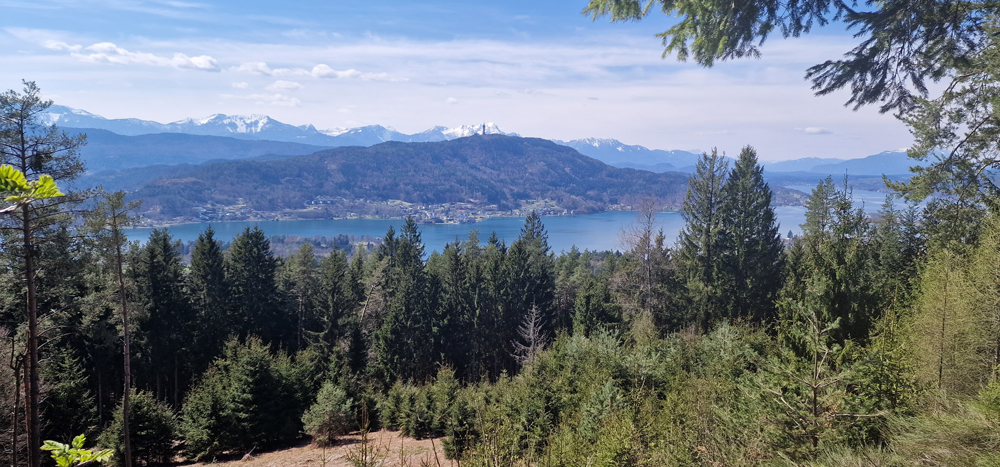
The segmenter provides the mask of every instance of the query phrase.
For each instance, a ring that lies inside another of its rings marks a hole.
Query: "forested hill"
[[[173,133],[148,134],[135,136],[124,136],[107,131],[89,128],[60,128],[70,134],[87,134],[87,145],[81,150],[88,171],[95,172],[143,167],[158,164],[197,164],[213,160],[235,160],[270,155],[297,156],[311,154],[327,147],[287,142],[259,140],[244,140],[224,137]]]
[[[602,210],[613,204],[631,204],[651,195],[667,206],[680,206],[685,193],[688,175],[676,173],[657,173],[612,167],[569,148],[546,140],[498,135],[481,135],[442,142],[420,143],[389,142],[369,147],[345,147],[321,151],[310,155],[279,160],[223,162],[204,166],[178,177],[158,179],[134,193],[134,197],[144,199],[144,209],[150,212],[175,216],[189,215],[193,206],[209,204],[230,205],[245,203],[249,209],[264,211],[303,208],[306,202],[320,197],[375,201],[398,200],[414,203],[466,202],[484,206],[496,205],[501,209],[516,209],[529,200],[552,200],[561,208],[588,212]]]

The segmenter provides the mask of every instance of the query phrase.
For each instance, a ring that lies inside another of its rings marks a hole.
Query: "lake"
[[[173,237],[184,242],[193,241],[210,223],[215,231],[217,240],[230,240],[247,227],[259,226],[267,236],[286,235],[304,237],[343,235],[374,238],[384,236],[389,226],[393,226],[397,232],[404,221],[399,219],[337,219],[333,220],[314,220],[200,223],[173,226],[168,229]],[[549,244],[554,252],[568,251],[574,244],[581,250],[622,250],[620,234],[623,228],[636,220],[636,212],[612,211],[585,215],[543,217],[543,223],[549,235]],[[472,230],[478,230],[480,241],[485,243],[493,231],[508,244],[517,238],[525,219],[517,217],[494,217],[475,224],[425,224],[419,226],[427,252],[441,251],[447,243],[466,239]],[[805,222],[805,208],[800,206],[779,206],[775,208],[781,235],[786,236],[788,232],[801,233],[800,225]],[[675,242],[684,224],[682,216],[676,212],[657,213],[656,222],[657,228],[662,229],[670,246]],[[866,211],[876,212],[882,203],[871,202],[880,197],[884,200],[884,194],[862,190],[854,190],[855,200],[865,200]],[[126,230],[131,240],[145,241],[152,229],[141,228]]]
[[[303,237],[323,236],[332,237],[337,235],[383,237],[390,225],[398,232],[404,221],[397,219],[339,219],[331,220],[264,221],[260,222],[225,222],[186,224],[168,227],[173,238],[184,242],[196,240],[198,236],[210,224],[215,231],[217,240],[230,240],[248,227],[259,226],[267,236],[288,235]],[[618,211],[583,215],[543,217],[543,223],[549,235],[549,243],[554,252],[567,251],[574,245],[580,249],[601,250],[612,250],[621,249],[620,232],[626,226],[635,221],[637,213]],[[481,242],[485,243],[493,232],[508,244],[517,238],[525,219],[518,217],[494,217],[475,224],[424,224],[419,226],[422,239],[428,252],[442,250],[447,243],[466,239],[472,230],[478,230]],[[669,244],[673,244],[685,222],[679,212],[657,213],[656,222],[657,228],[662,229]],[[804,222],[804,208],[784,206],[775,209],[781,225],[780,232],[785,236],[789,230],[799,233],[799,224]],[[151,229],[141,228],[126,230],[130,239],[141,241],[147,239]]]

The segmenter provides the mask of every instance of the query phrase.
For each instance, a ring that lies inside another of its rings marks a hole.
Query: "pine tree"
[[[722,257],[719,277],[721,306],[731,318],[748,318],[760,323],[773,317],[775,297],[781,286],[782,256],[783,249],[774,210],[771,204],[773,194],[763,177],[763,168],[758,164],[756,151],[747,145],[742,151],[722,190],[723,201],[723,227],[719,243]]]
[[[39,180],[46,176],[56,181],[74,179],[83,172],[83,166],[77,151],[86,141],[84,136],[71,137],[58,130],[55,125],[47,126],[41,122],[52,102],[41,99],[39,87],[34,83],[25,81],[22,94],[12,90],[0,94],[0,163],[11,165],[29,181]],[[25,371],[28,443],[30,447],[28,461],[29,467],[37,467],[42,464],[38,447],[42,445],[40,411],[38,307],[35,281],[38,268],[38,244],[44,242],[45,232],[66,218],[60,212],[60,206],[80,200],[81,196],[73,194],[59,198],[38,199],[22,203],[7,216],[3,216],[5,232],[17,232],[20,236],[18,241],[5,245],[17,259],[19,269],[23,268],[26,286],[27,360]]]
[[[682,209],[682,215],[686,222],[678,240],[679,256],[679,267],[682,278],[686,281],[700,329],[705,332],[718,313],[720,286],[718,282],[722,255],[720,239],[724,223],[723,209],[724,201],[722,189],[726,180],[727,164],[714,148],[710,154],[705,153],[699,158],[695,173],[690,176],[686,195]]]
[[[122,229],[135,221],[130,214],[139,207],[139,201],[126,202],[124,190],[113,193],[104,195],[103,199],[93,211],[89,212],[87,222],[97,247],[103,254],[105,263],[112,265],[117,282],[117,293],[120,306],[123,339],[124,383],[122,406],[123,413],[124,459],[126,467],[132,467],[131,433],[128,421],[130,417],[130,394],[133,388],[131,364],[132,360],[131,347],[133,319],[130,315],[129,305],[130,299],[124,271],[125,261],[123,250],[127,243],[127,238]]]

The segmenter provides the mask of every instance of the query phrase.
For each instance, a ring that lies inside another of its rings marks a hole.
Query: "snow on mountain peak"
[[[498,134],[505,135],[494,122],[489,122],[489,123],[477,125],[462,125],[456,128],[446,129],[441,131],[447,138],[452,139],[470,136],[480,134]]]

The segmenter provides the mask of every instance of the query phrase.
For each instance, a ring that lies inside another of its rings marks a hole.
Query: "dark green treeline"
[[[474,465],[699,465],[754,465],[779,459],[835,465],[855,455],[906,461],[920,444],[929,442],[928,390],[954,405],[991,397],[1000,351],[999,287],[990,272],[998,251],[995,233],[983,233],[981,243],[955,244],[927,210],[895,208],[889,201],[874,219],[852,205],[849,188],[824,179],[810,195],[802,237],[781,239],[755,150],[747,147],[730,169],[715,152],[701,157],[682,212],[687,222],[675,248],[654,226],[656,206],[648,204],[622,235],[622,252],[551,252],[540,216],[528,215],[519,237],[510,244],[475,233],[427,256],[414,221],[388,231],[378,248],[316,256],[310,243],[288,258],[276,257],[260,229],[246,229],[225,250],[210,228],[197,239],[189,264],[181,262],[180,245],[161,229],[126,255],[127,295],[132,317],[133,444],[140,461],[168,460],[178,448],[186,457],[203,459],[286,445],[307,434],[322,444],[359,427],[364,413],[375,427],[398,429],[412,436],[445,436],[449,455]],[[39,295],[44,301],[43,391],[44,437],[65,440],[81,432],[121,451],[121,312],[111,265],[92,243],[64,227],[53,230],[40,256]],[[17,256],[6,253],[0,277],[0,316],[7,364],[0,372],[7,407],[17,405],[17,347],[24,341]],[[0,416],[13,452],[14,418]],[[961,425],[974,433],[981,425]]]

